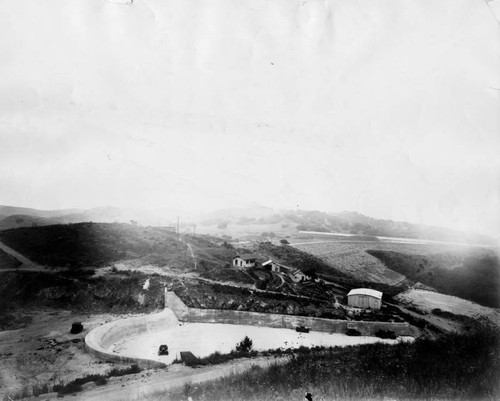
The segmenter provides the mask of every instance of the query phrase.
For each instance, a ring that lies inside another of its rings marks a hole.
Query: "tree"
[[[289,241],[285,239],[281,239],[280,242],[280,243],[284,245],[288,245],[289,243]]]
[[[253,345],[253,341],[247,336],[245,336],[245,337],[240,343],[236,345],[236,351],[242,353],[249,353],[252,349]]]

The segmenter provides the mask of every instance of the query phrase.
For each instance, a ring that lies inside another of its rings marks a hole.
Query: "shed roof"
[[[266,266],[273,263],[274,262],[270,259],[265,262],[261,264],[263,265],[261,266]]]
[[[352,289],[348,294],[348,296],[355,295],[366,295],[374,297],[380,299],[382,298],[382,292],[376,290],[363,288],[360,288],[356,289]]]
[[[257,259],[257,255],[253,254],[246,254],[244,255],[238,255],[234,258],[232,259],[240,258],[246,261],[250,260],[254,260]]]
[[[299,269],[292,269],[294,270],[290,271],[290,274],[295,275],[299,274],[303,274],[303,272]]]

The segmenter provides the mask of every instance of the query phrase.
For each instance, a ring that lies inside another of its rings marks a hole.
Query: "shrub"
[[[383,339],[396,339],[397,337],[394,331],[380,329],[375,333],[375,337],[376,336]]]
[[[241,342],[236,345],[236,352],[241,353],[245,353],[243,354],[249,353],[252,349],[253,345],[253,341],[247,336],[245,336],[245,337]]]
[[[82,391],[82,385],[76,382],[76,381],[72,381],[66,384],[67,385],[54,386],[54,390],[60,395],[70,394]]]
[[[360,336],[361,334],[362,333],[357,330],[352,328],[349,328],[348,330],[347,328],[346,335],[351,336]]]

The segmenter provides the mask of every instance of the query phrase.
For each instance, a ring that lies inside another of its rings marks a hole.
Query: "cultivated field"
[[[477,304],[457,297],[424,290],[410,290],[396,296],[396,300],[404,304],[412,305],[424,311],[429,312],[436,308],[442,311],[449,312],[454,314],[467,316],[476,319],[486,318],[492,322],[500,326],[500,313],[496,310],[492,308],[482,306]]]
[[[330,241],[317,238],[296,238],[289,241],[296,248],[318,257],[336,269],[362,281],[368,281],[391,285],[395,285],[402,282],[405,278],[405,276],[387,268],[380,260],[366,253],[367,250],[382,250],[398,252],[411,255],[423,255],[447,253],[457,254],[458,261],[460,260],[464,251],[463,247],[452,246],[436,244],[404,244],[374,241]]]

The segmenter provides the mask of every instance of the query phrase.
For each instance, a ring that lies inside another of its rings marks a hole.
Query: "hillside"
[[[69,209],[47,210],[42,210],[30,208],[10,206],[0,205],[0,217],[4,216],[3,218],[14,215],[22,215],[38,217],[47,218],[57,217],[82,212],[82,209]]]
[[[146,263],[182,265],[186,264],[186,246],[175,239],[175,235],[170,230],[159,228],[146,228],[124,224],[102,223],[79,223],[68,225],[57,225],[14,229],[0,232],[0,240],[6,244],[39,264],[55,267],[69,267],[73,268],[94,267],[101,267],[120,260],[141,259]]]
[[[17,267],[22,263],[19,261],[14,257],[6,253],[1,249],[0,250],[0,269],[11,269]]]
[[[404,275],[410,280],[428,285],[445,294],[452,295],[478,303],[485,306],[500,307],[500,299],[498,291],[500,287],[500,265],[499,256],[492,251],[484,249],[471,252],[464,257],[462,262],[457,265],[452,263],[446,264],[446,259],[441,255],[412,255],[386,250],[372,250],[366,251],[380,260],[390,269]],[[450,265],[455,267],[450,270]]]
[[[26,215],[14,214],[16,215],[11,215],[1,220],[0,221],[0,230],[12,229],[14,228],[31,227],[49,225],[58,223],[57,218],[51,218],[39,217],[30,215]]]
[[[180,236],[180,242],[174,231],[165,227],[144,227],[132,224],[116,223],[76,223],[35,227],[31,227],[0,231],[0,241],[39,264],[54,267],[82,268],[89,267],[103,267],[119,261],[127,261],[136,265],[147,265],[176,267],[190,269],[194,268],[194,260],[198,269],[203,270],[224,267],[230,264],[236,252],[232,247],[224,246],[224,240],[206,236]]]
[[[227,234],[241,237],[248,234],[255,235],[266,233],[281,235],[296,234],[300,231],[353,234],[373,240],[377,236],[434,240],[439,241],[490,244],[496,244],[495,240],[481,235],[469,235],[455,230],[396,221],[372,218],[356,212],[348,212],[332,213],[319,211],[289,210],[280,210],[254,204],[247,207],[223,209],[193,217],[178,210],[168,209],[143,210],[137,209],[124,209],[116,207],[97,207],[85,210],[79,209],[43,210],[6,206],[0,206],[0,230],[35,225],[64,224],[84,222],[128,223],[134,220],[144,225],[171,225],[180,215],[184,231],[190,230],[190,224],[198,224],[200,234]]]
[[[69,272],[56,274],[47,272],[32,272],[20,271],[18,272],[0,272],[0,310],[4,311],[0,319],[0,330],[15,329],[17,324],[22,323],[17,317],[21,311],[26,309],[55,308],[68,309],[74,312],[101,313],[113,312],[117,313],[150,312],[164,307],[164,287],[169,281],[166,277],[148,276],[135,272],[123,272],[110,274],[106,277],[97,277],[75,276]],[[144,285],[147,279],[148,285],[146,289]]]
[[[340,272],[347,276],[362,282],[368,282],[379,283],[389,285],[397,285],[405,281],[405,276],[387,267],[376,258],[365,252],[372,247],[380,247],[383,249],[394,249],[394,244],[385,244],[374,242],[357,242],[335,241],[319,241],[321,242],[301,243],[292,242],[293,247],[310,254],[318,258],[335,270]]]
[[[320,211],[286,210],[276,210],[257,206],[253,208],[226,209],[198,218],[202,231],[213,233],[224,233],[232,235],[241,236],[245,234],[259,234],[263,232],[273,232],[277,235],[286,235],[295,234],[300,231],[312,231],[319,232],[352,234],[373,239],[377,236],[402,238],[423,239],[448,242],[454,242],[496,244],[493,239],[480,235],[469,235],[459,231],[445,228],[427,226],[403,222],[373,218],[354,212],[329,213]]]

